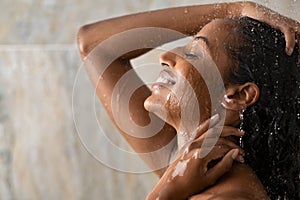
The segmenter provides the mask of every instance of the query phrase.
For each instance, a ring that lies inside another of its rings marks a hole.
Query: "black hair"
[[[238,84],[249,82],[255,83],[260,88],[260,96],[257,102],[244,111],[244,119],[242,125],[245,135],[243,138],[244,147],[246,154],[246,163],[254,170],[264,186],[268,194],[271,199],[289,199],[293,200],[300,199],[300,149],[299,145],[300,135],[300,70],[298,58],[298,44],[290,57],[285,52],[285,40],[284,36],[281,32],[262,22],[247,17],[243,17],[238,19],[234,19],[237,23],[235,32],[238,36],[233,43],[228,46],[228,53],[233,61],[232,71],[230,77],[230,82]]]

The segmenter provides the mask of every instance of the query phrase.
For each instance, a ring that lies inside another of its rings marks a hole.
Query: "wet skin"
[[[215,20],[207,25],[199,32],[194,37],[193,41],[187,45],[165,53],[160,58],[162,65],[169,67],[176,72],[166,70],[161,75],[158,82],[154,83],[152,87],[152,94],[145,102],[145,108],[149,111],[156,113],[159,117],[161,109],[165,109],[167,114],[167,122],[173,126],[178,132],[183,129],[181,121],[181,106],[188,105],[181,102],[180,95],[185,95],[179,92],[186,89],[189,84],[193,89],[198,100],[197,102],[200,109],[200,119],[199,123],[203,123],[203,119],[207,119],[211,115],[210,100],[210,95],[203,78],[191,63],[191,59],[208,59],[210,58],[196,56],[200,54],[203,55],[201,51],[204,49],[215,62],[222,77],[226,81],[230,71],[231,62],[225,51],[224,46],[227,44],[229,36],[234,33],[234,23],[227,20]],[[198,154],[199,152],[193,149],[172,163],[169,167],[154,190],[160,191],[153,195],[149,195],[148,199],[154,199],[154,196],[164,199],[174,198],[183,199],[200,191],[202,192],[191,199],[268,199],[265,190],[256,176],[249,167],[242,164],[235,163],[231,171],[224,176],[213,186],[204,191],[199,181],[205,182],[205,175],[208,171],[203,164],[206,160],[201,160]],[[258,98],[259,92],[257,86],[250,84],[253,90],[248,91],[244,91],[242,86],[232,84],[226,82],[225,94],[230,94],[233,89],[237,93],[230,96],[229,102],[234,99],[244,100],[243,108],[252,105]],[[239,110],[232,109],[231,105],[227,108],[220,104],[225,96],[219,95],[219,101],[213,103],[219,103],[215,112],[222,113],[226,109],[226,116],[219,115],[225,118],[225,125],[235,127],[240,124]],[[200,44],[202,48],[190,48]],[[178,81],[183,76],[187,81]],[[217,153],[213,152],[218,159]],[[199,66],[209,68],[210,66]],[[253,95],[251,91],[257,92]],[[239,93],[239,89],[244,92]],[[179,94],[174,94],[177,90]],[[196,185],[200,187],[193,187]]]
[[[172,91],[181,91],[187,88],[187,83],[191,86],[195,93],[198,100],[201,118],[199,122],[202,122],[210,116],[211,112],[211,107],[210,103],[211,98],[205,81],[211,81],[200,75],[197,70],[198,67],[207,68],[206,70],[210,70],[209,68],[215,66],[197,66],[197,60],[212,59],[218,68],[221,76],[225,79],[229,73],[230,60],[226,54],[223,47],[224,46],[234,24],[225,23],[221,20],[216,20],[203,28],[199,33],[195,35],[192,42],[185,46],[177,48],[169,52],[164,53],[160,58],[160,61],[162,65],[172,69],[171,73],[166,69],[166,73],[176,81],[170,81],[168,84],[159,82],[153,84],[152,89],[152,94],[144,103],[146,110],[159,114],[158,110],[162,108],[158,105],[165,101],[168,104],[162,105],[167,111],[168,115],[167,122],[176,128],[177,132],[180,128],[180,119],[181,121],[180,108],[181,102],[179,102],[180,95],[172,93]],[[212,58],[200,56],[196,54],[202,54],[203,49],[207,55]],[[182,76],[186,81],[178,81]],[[223,96],[219,96],[221,103]],[[202,48],[197,48],[198,44]],[[222,109],[220,105],[217,109]]]
[[[175,30],[190,36],[194,34],[212,19],[219,18],[247,16],[263,21],[282,31],[285,35],[287,46],[287,52],[293,48],[295,41],[295,32],[300,29],[299,23],[291,19],[285,17],[264,7],[251,2],[236,2],[232,3],[225,3],[184,7],[161,10],[134,14],[106,20],[83,26],[80,30],[78,36],[78,45],[82,58],[100,63],[107,53],[111,55],[112,52],[108,52],[110,48],[101,52],[97,55],[92,55],[91,51],[99,44],[113,35],[131,29],[145,27],[160,27]],[[85,68],[95,88],[100,101],[104,104],[107,112],[114,122],[112,115],[111,96],[114,86],[121,77],[132,68],[129,61],[149,51],[149,49],[142,49],[124,55],[120,58],[116,59],[102,75],[103,79],[98,80],[100,74],[98,72],[102,65],[100,65]],[[233,170],[217,182],[216,186],[202,192],[201,195],[204,199],[215,194],[216,199],[233,199],[227,196],[252,193],[257,190],[252,185],[260,186],[260,184],[248,167],[234,163]],[[152,106],[155,105],[165,106],[165,100],[170,92],[160,88],[149,97],[151,94],[147,87],[143,86],[136,91],[133,95],[130,102],[129,107],[132,114],[132,120],[137,124],[143,126],[149,123],[149,113],[144,108],[144,100],[148,99],[145,105],[148,110],[155,112],[159,115]],[[133,137],[127,134],[120,128],[120,132],[137,153],[152,152],[168,144],[177,133],[169,124],[165,124],[165,126],[154,136],[147,138],[139,138]],[[204,85],[202,88],[201,78],[184,60],[177,56],[175,60],[170,52],[162,56],[162,60],[175,61],[178,67],[178,62],[185,63],[186,68],[177,69],[191,83],[201,87],[192,86],[198,94],[208,94]],[[208,39],[209,46],[208,51],[221,72],[225,76],[226,65],[221,65],[228,61],[221,51],[217,51],[221,44],[216,41],[214,37],[209,37],[218,29],[214,29],[211,33],[205,33],[206,26],[200,33]],[[180,123],[178,123],[181,114],[176,109],[178,99],[169,97],[170,105],[169,114],[168,120],[175,128],[180,129]],[[150,167],[160,176],[165,172],[166,168],[157,169],[156,163],[141,154],[141,156]],[[240,122],[235,112],[227,112],[226,119],[232,119],[225,123],[232,124],[235,126]],[[157,46],[174,40],[179,38],[173,38],[167,37],[161,39]],[[201,117],[199,123],[208,116],[209,110],[201,109]],[[154,189],[153,193],[157,194],[156,189],[160,191],[164,184],[161,180]],[[232,99],[235,89],[242,89],[237,87],[231,87],[228,96]],[[204,40],[200,38],[199,43],[205,48]],[[209,109],[211,105],[206,105],[203,103],[199,105]],[[137,77],[132,78],[139,83],[142,81]],[[208,98],[201,95],[201,102],[208,102],[202,98]],[[159,99],[163,99],[162,103],[154,103]],[[149,33],[149,39],[156,38]],[[254,199],[246,195],[245,199]],[[169,168],[172,172],[172,167],[176,167],[176,165]],[[175,64],[169,63],[170,67]],[[156,99],[150,100],[157,95]],[[211,181],[207,186],[213,184]],[[230,104],[225,106],[230,108]],[[248,179],[248,182],[242,181]],[[242,108],[238,106],[234,108]],[[189,172],[193,172],[192,168]],[[189,186],[188,182],[185,186]],[[233,188],[229,188],[230,184]]]

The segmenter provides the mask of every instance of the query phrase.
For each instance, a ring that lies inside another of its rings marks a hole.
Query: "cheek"
[[[168,114],[167,115],[167,121],[172,124],[175,124],[177,120],[179,120],[181,117],[181,111],[180,102],[178,100],[177,96],[173,93],[169,93],[167,100],[164,106]]]
[[[172,118],[173,120],[176,117],[180,116],[180,111],[178,99],[176,97],[169,89],[165,88],[161,88],[161,89],[156,91],[152,93],[152,95],[147,98],[144,103],[144,106],[147,111],[154,113],[159,117],[165,120],[167,116],[167,121]]]
[[[194,75],[189,77],[188,80],[190,84],[194,91],[194,95],[196,96],[196,103],[190,105],[189,110],[189,112],[196,112],[197,108],[200,115],[200,116],[196,115],[194,116],[195,120],[200,118],[200,122],[201,122],[206,119],[212,115],[212,110],[215,110],[214,106],[213,109],[211,105],[216,105],[217,101],[217,98],[218,100],[221,93],[222,95],[220,84],[223,84],[223,82],[219,83],[219,78],[216,78],[216,77],[213,70],[212,72],[209,67],[205,68],[201,70],[202,73],[195,72]]]
[[[222,52],[218,52],[218,56],[216,56],[214,57],[214,61],[218,70],[220,75],[225,82],[229,80],[229,76],[233,68],[236,64],[233,62],[231,58],[227,56],[227,55],[223,50]]]

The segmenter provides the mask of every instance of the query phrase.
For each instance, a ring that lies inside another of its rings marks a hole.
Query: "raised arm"
[[[224,3],[201,5],[172,8],[133,14],[106,20],[83,26],[80,30],[78,36],[78,43],[81,55],[84,57],[95,47],[104,40],[113,35],[133,28],[150,27],[160,27],[175,30],[186,35],[192,35],[199,31],[203,26],[212,20],[218,18],[234,17],[247,16],[267,23],[277,29],[281,30],[285,35],[287,47],[287,52],[292,50],[295,44],[295,34],[300,35],[300,24],[296,21],[281,15],[261,5],[251,2],[246,2],[242,2]]]
[[[132,69],[130,60],[145,53],[151,49],[171,41],[184,37],[184,35],[192,35],[198,31],[206,24],[215,18],[238,17],[244,15],[249,15],[254,18],[268,22],[272,25],[272,21],[269,20],[271,15],[269,10],[250,2],[237,2],[233,3],[228,3],[201,5],[166,9],[134,14],[106,20],[83,26],[78,33],[78,44],[81,55],[86,65],[86,69],[100,99],[109,115],[118,127],[124,137],[137,153],[146,153],[153,152],[167,145],[176,134],[174,129],[166,123],[157,134],[152,136],[141,138],[130,135],[121,127],[116,122],[113,116],[113,109],[112,100],[114,99],[112,95],[119,80]],[[149,113],[145,110],[143,105],[144,101],[150,94],[149,90],[138,77],[135,73],[131,73],[128,78],[131,82],[141,86],[131,95],[129,103],[120,97],[118,104],[129,107],[129,113],[128,120],[135,123],[139,126],[144,127],[151,123]],[[124,38],[119,34],[132,29],[154,27],[174,30],[183,34],[163,34],[158,36],[157,32],[152,29],[141,34],[135,34]],[[278,19],[274,25],[282,30],[290,30],[285,32],[288,42],[289,47],[293,46],[295,41],[291,39],[295,30],[290,27],[299,25],[286,18],[280,18],[286,20],[283,22]],[[157,154],[142,154],[143,159],[154,169],[160,168],[156,159],[152,159],[154,155],[163,155],[159,153]],[[143,43],[147,44],[150,40],[152,43],[149,48],[149,44],[142,48],[125,53],[120,51],[128,45],[134,45],[143,47]],[[170,154],[173,144],[166,148],[165,154]],[[153,115],[152,120],[159,124],[163,122]],[[164,172],[165,168],[156,171],[160,176]],[[107,42],[108,38],[117,35],[112,42]],[[154,134],[146,131],[142,136]],[[162,158],[165,163],[167,158]],[[99,44],[101,48],[96,48]]]
[[[300,38],[300,23],[292,19],[282,15],[276,12],[261,5],[254,3],[248,2],[242,11],[242,15],[250,17],[266,23],[270,25],[274,28],[279,30],[285,35],[286,45],[286,54],[291,55],[293,51],[295,45],[296,39],[299,40]]]
[[[78,43],[81,55],[84,59],[86,66],[86,70],[96,90],[98,96],[112,120],[117,125],[113,114],[112,95],[118,81],[128,72],[132,69],[130,59],[134,58],[150,50],[152,48],[142,48],[119,55],[118,50],[129,45],[143,46],[143,44],[154,40],[153,48],[162,44],[184,37],[184,35],[191,35],[198,31],[202,26],[209,22],[216,13],[220,17],[226,17],[225,12],[227,9],[227,4],[221,4],[218,6],[213,5],[199,6],[194,6],[161,10],[135,14],[106,20],[83,26],[80,30],[78,36]],[[140,138],[132,136],[126,133],[122,127],[118,127],[124,137],[137,153],[143,153],[153,152],[167,145],[176,134],[175,130],[166,123],[160,131],[152,137]],[[145,110],[143,104],[146,98],[151,94],[149,90],[146,86],[141,86],[130,98],[129,105],[125,102],[119,103],[125,106],[129,106],[129,111],[131,116],[126,117],[140,126],[147,126],[150,122],[149,113]],[[154,27],[171,29],[184,34],[161,34],[158,39],[156,31],[147,31],[142,34],[127,34],[125,40],[120,33],[142,27]],[[141,154],[142,158],[154,169],[158,167],[154,157]],[[128,79],[136,84],[143,85],[142,81],[133,72]],[[163,157],[162,159],[166,161],[166,155],[169,155],[173,145],[169,145],[172,147],[166,148],[165,152],[154,155]],[[165,168],[156,171],[160,176],[164,172]],[[157,124],[161,124],[160,119],[153,117]],[[118,35],[110,42],[106,39]],[[109,64],[104,73],[100,72],[105,69],[107,62]],[[110,58],[114,58],[111,62],[106,60]],[[94,63],[92,66],[87,63]],[[120,101],[124,101],[120,97]]]

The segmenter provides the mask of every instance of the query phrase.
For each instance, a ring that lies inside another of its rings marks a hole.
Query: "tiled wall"
[[[92,1],[74,0],[2,0],[0,4],[0,135],[0,199],[35,200],[72,199],[143,199],[157,180],[153,174],[133,174],[123,173],[104,165],[89,154],[76,131],[72,113],[72,91],[77,71],[81,65],[76,45],[76,34],[79,27],[84,24],[98,20],[129,13],[167,7],[199,3],[208,3],[212,1],[183,0],[146,0],[142,1],[128,0]],[[257,1],[293,18],[300,20],[300,0],[278,0],[272,1],[262,0]],[[116,163],[120,165],[130,165],[127,159],[111,152],[107,145],[96,141],[97,147],[96,151],[102,151],[112,163]],[[89,103],[83,90],[78,96],[81,105],[76,105],[86,122],[90,120],[86,117],[91,115],[84,105]],[[99,120],[106,130],[111,130],[112,134],[117,134],[102,112]],[[125,142],[117,136],[111,136],[113,141],[127,149]],[[98,132],[87,123],[85,129],[90,131],[90,139],[94,140],[94,134]]]

